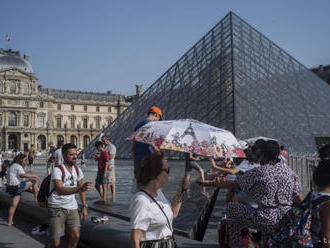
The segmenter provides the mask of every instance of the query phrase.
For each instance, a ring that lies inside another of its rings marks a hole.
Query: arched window
[[[37,147],[39,151],[39,149],[41,150],[45,150],[46,148],[46,137],[43,135],[39,135],[37,139],[38,140]]]
[[[86,134],[83,138],[83,143],[84,149],[90,142],[90,137],[87,135]]]
[[[8,118],[8,126],[17,126],[17,115],[15,113],[11,112],[10,111]]]
[[[10,92],[11,94],[15,94],[16,92],[16,83],[14,82],[10,82]]]
[[[70,139],[70,143],[75,144],[73,145],[77,145],[77,137],[75,135],[71,135]]]
[[[58,145],[62,144],[63,146],[64,142],[64,137],[62,135],[58,135],[57,138],[57,145]]]

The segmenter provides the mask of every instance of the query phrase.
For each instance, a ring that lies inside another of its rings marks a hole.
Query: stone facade
[[[330,85],[330,65],[324,65],[326,66],[320,65],[319,67],[313,68],[310,70],[316,74]]]
[[[106,93],[99,93],[50,89],[44,89],[40,84],[38,87],[38,79],[34,73],[32,67],[28,61],[28,56],[21,57],[18,51],[4,50],[0,50],[0,150],[16,149],[21,152],[28,149],[33,143],[38,151],[42,151],[48,149],[48,145],[51,141],[55,145],[61,141],[65,143],[70,142],[76,144],[78,148],[83,148],[98,134],[107,126],[123,111],[131,104],[124,95],[114,94],[110,91]]]

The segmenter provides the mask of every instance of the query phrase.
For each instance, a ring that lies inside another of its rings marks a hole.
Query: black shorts
[[[29,165],[33,164],[33,157],[28,157],[28,161]]]
[[[7,185],[6,190],[11,196],[11,197],[15,197],[16,196],[21,195],[22,192],[26,190],[26,181],[22,181],[19,185]]]
[[[191,172],[193,168],[194,169],[197,171],[200,171],[202,169],[198,163],[194,161],[191,161],[188,166],[185,167],[185,172]]]

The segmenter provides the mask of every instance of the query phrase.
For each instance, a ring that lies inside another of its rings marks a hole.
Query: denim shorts
[[[99,184],[105,184],[110,182],[110,171],[108,171],[107,170],[106,175],[103,179],[103,174],[104,176],[103,172],[98,172],[96,177],[95,182]]]

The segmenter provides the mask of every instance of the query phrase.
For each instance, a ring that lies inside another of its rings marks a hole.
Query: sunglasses
[[[161,171],[165,171],[169,176],[170,170],[170,168],[165,168],[167,169],[161,169]]]

